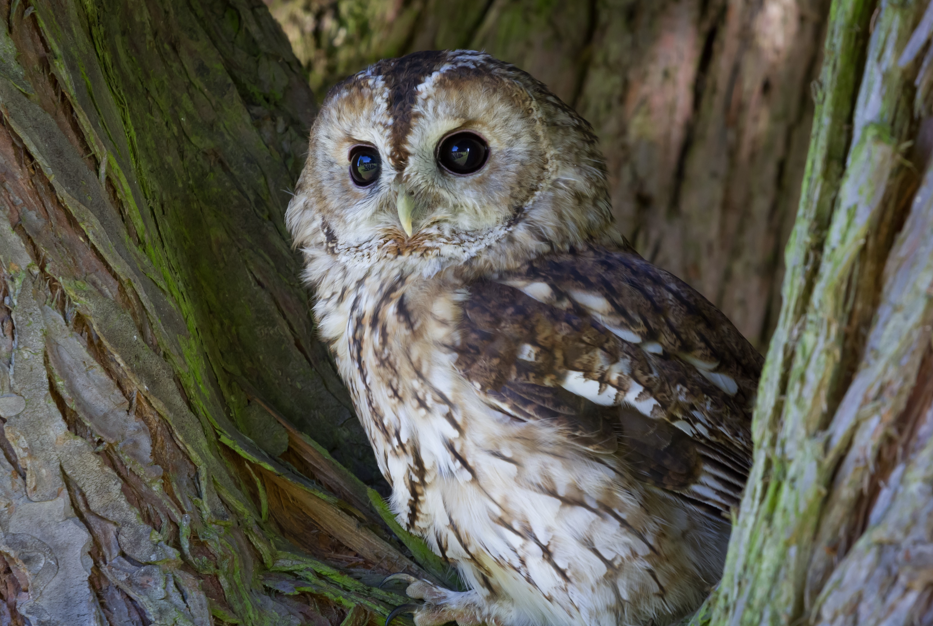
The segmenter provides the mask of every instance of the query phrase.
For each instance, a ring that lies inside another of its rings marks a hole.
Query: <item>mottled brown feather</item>
[[[520,420],[546,420],[559,426],[575,442],[600,454],[615,454],[648,483],[680,495],[701,508],[727,515],[738,503],[751,461],[750,419],[762,358],[723,315],[692,288],[630,251],[593,247],[540,258],[523,269],[474,283],[463,306],[457,368],[495,406]],[[569,370],[583,373],[587,379],[607,384],[607,366],[620,360],[629,361],[632,370],[618,389],[623,396],[632,382],[645,388],[638,400],[652,398],[658,402],[649,418],[623,402],[604,407],[559,386]],[[642,342],[625,341],[608,330],[588,308],[573,298],[582,291],[604,298],[612,307],[599,318],[618,320]],[[732,377],[739,388],[731,395],[707,379],[685,356],[707,363],[719,363],[712,371]],[[715,489],[721,501],[705,497],[695,487],[706,469],[715,471],[721,489]],[[551,288],[550,301],[540,301],[507,284],[542,283]],[[696,422],[698,412],[711,424],[702,433],[694,427],[692,435],[673,425],[676,421]],[[518,358],[523,345],[536,349],[535,361]],[[650,352],[643,347],[652,342],[659,345]]]

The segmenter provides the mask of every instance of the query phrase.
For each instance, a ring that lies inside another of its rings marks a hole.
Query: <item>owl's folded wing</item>
[[[751,462],[750,418],[762,359],[720,311],[685,284],[633,254],[596,248],[544,258],[517,272],[473,284],[463,307],[457,367],[489,405],[519,420],[546,420],[559,427],[571,441],[598,454],[619,456],[636,477],[679,496],[709,513],[726,516],[738,504]]]

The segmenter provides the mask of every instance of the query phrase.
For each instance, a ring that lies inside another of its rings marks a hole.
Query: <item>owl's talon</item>
[[[405,593],[409,598],[416,600],[423,600],[431,604],[444,603],[450,592],[427,581],[422,580],[403,572],[400,572],[389,575],[379,584],[379,588],[383,588],[388,584],[393,582],[402,581],[407,585]]]
[[[417,604],[409,603],[397,607],[390,612],[387,617],[384,626],[389,626],[393,619],[402,614],[407,613],[413,613],[420,607]]]
[[[484,622],[479,605],[476,600],[476,591],[458,592],[449,590],[405,573],[397,573],[386,577],[379,587],[399,580],[408,584],[405,593],[412,600],[424,600],[423,604],[412,603],[403,605],[392,611],[385,622],[386,626],[397,616],[403,613],[412,613],[415,626],[441,626],[452,621],[456,622],[461,626],[478,626]],[[495,626],[498,622],[485,620],[489,626]]]
[[[403,581],[409,586],[417,582],[419,582],[418,579],[404,572],[399,572],[387,575],[378,586],[383,589],[387,584],[398,581]]]

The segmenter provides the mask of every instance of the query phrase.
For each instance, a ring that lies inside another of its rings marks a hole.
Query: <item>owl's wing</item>
[[[633,472],[646,482],[676,494],[709,513],[726,516],[738,505],[751,463],[750,416],[763,360],[721,312],[686,284],[631,252],[592,248],[539,259],[522,270],[473,284],[463,307],[456,367],[490,406],[520,420],[546,420],[560,427],[570,440],[599,454],[619,455]]]

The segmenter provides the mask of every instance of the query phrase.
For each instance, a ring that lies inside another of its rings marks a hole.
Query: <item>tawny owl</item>
[[[750,414],[762,359],[720,311],[680,280],[643,260],[612,227],[604,161],[591,127],[534,78],[481,52],[423,52],[378,63],[337,85],[327,96],[311,132],[309,157],[287,215],[287,223],[306,262],[306,278],[315,289],[318,329],[332,351],[392,492],[390,503],[400,523],[458,569],[470,590],[458,593],[409,578],[408,595],[425,600],[414,612],[417,626],[446,623],[536,626],[667,624],[696,608],[720,576],[730,529],[729,512],[739,501],[751,460]]]

